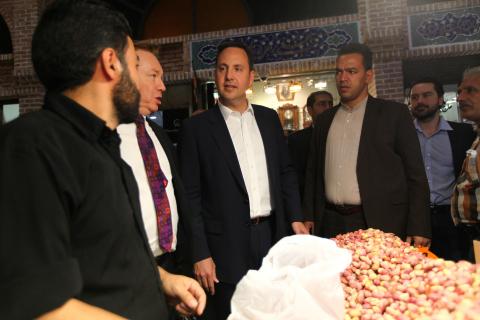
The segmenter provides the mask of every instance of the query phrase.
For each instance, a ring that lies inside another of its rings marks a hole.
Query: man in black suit
[[[291,134],[288,138],[288,144],[292,161],[293,164],[297,172],[299,182],[301,199],[303,199],[303,193],[305,181],[305,173],[306,169],[311,137],[313,132],[313,124],[308,127]],[[313,121],[315,120],[318,115],[333,106],[333,96],[327,91],[316,91],[309,95],[306,102],[307,110]]]
[[[411,112],[415,119],[414,122],[419,140],[430,189],[430,207],[432,226],[432,241],[430,250],[438,256],[445,259],[457,261],[461,259],[466,259],[469,245],[468,240],[460,230],[454,226],[450,212],[450,200],[455,182],[460,172],[466,153],[476,136],[471,125],[447,121],[440,115],[440,108],[444,103],[443,96],[444,92],[441,84],[435,78],[423,78],[412,83],[410,93]]]
[[[372,62],[372,53],[365,44],[350,44],[340,49],[336,63],[336,83],[341,99],[340,105],[324,112],[316,119],[307,170],[304,200],[304,213],[315,222],[315,234],[330,237],[343,233],[370,227],[393,233],[404,239],[417,245],[428,245],[430,236],[429,190],[418,141],[408,108],[404,105],[371,97],[368,93],[368,86],[373,77]]]
[[[162,95],[166,89],[163,80],[163,68],[155,55],[154,50],[147,45],[136,45],[136,52],[138,59],[139,90],[141,95],[139,111],[142,119],[142,124],[151,140],[156,153],[158,162],[167,182],[166,191],[170,209],[170,223],[172,231],[171,247],[167,250],[160,245],[159,227],[156,218],[160,218],[161,212],[157,212],[148,178],[149,173],[145,164],[138,139],[138,122],[119,126],[117,130],[121,138],[122,142],[120,146],[122,158],[129,164],[132,169],[136,179],[140,193],[140,201],[145,229],[151,249],[159,266],[171,272],[180,273],[187,275],[191,272],[191,262],[189,263],[187,246],[181,217],[187,209],[185,190],[181,181],[177,166],[176,151],[170,139],[160,126],[150,120],[147,116],[157,111],[161,103]]]
[[[289,233],[291,227],[295,233],[307,233],[303,223],[296,174],[290,162],[287,148],[278,116],[274,110],[248,103],[245,92],[254,80],[253,66],[248,49],[242,43],[225,43],[218,48],[215,73],[215,79],[219,97],[218,106],[189,119],[184,124],[179,145],[182,176],[192,209],[191,214],[185,220],[192,238],[194,269],[197,280],[212,294],[208,308],[212,306],[218,319],[226,319],[230,312],[230,301],[236,285],[249,269],[258,269],[264,257],[273,243]]]

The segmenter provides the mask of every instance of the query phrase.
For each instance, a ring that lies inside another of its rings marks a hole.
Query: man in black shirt
[[[33,36],[32,49],[33,64],[40,80],[48,90],[43,110],[29,114],[3,127],[0,132],[0,312],[2,319],[78,319],[163,319],[167,318],[164,293],[182,314],[202,313],[205,303],[205,294],[195,280],[171,274],[156,266],[145,236],[138,200],[138,191],[131,169],[120,159],[119,139],[115,129],[119,123],[130,122],[137,116],[139,96],[137,85],[136,56],[126,19],[99,2],[78,0],[57,0],[45,11]]]

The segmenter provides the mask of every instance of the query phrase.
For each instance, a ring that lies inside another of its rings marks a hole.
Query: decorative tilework
[[[480,7],[457,10],[451,10],[447,12],[443,12],[425,13],[408,16],[410,43],[411,48],[417,47],[448,44],[471,41],[480,41]]]
[[[327,26],[298,29],[276,32],[253,34],[248,35],[217,39],[197,41],[191,41],[192,67],[195,70],[209,69],[213,67],[218,45],[227,41],[239,41],[245,44],[252,50],[253,58],[255,64],[259,64],[293,60],[300,60],[332,56],[336,55],[337,50],[344,45],[353,42],[360,42],[359,25],[358,21],[352,23],[340,24]]]

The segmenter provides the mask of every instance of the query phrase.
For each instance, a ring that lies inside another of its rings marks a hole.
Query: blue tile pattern
[[[438,12],[413,15],[408,17],[410,33],[410,41],[411,47],[419,47],[433,45],[437,45],[457,43],[471,41],[480,41],[480,7],[476,7],[467,9],[453,10],[446,12]]]
[[[358,21],[350,23],[290,30],[278,32],[261,33],[225,38],[208,40],[192,41],[191,45],[192,61],[192,68],[196,70],[209,69],[213,68],[218,45],[227,41],[239,41],[245,44],[252,50],[253,58],[255,64],[269,63],[284,61],[309,59],[332,56],[336,55],[337,50],[344,45],[353,42],[360,42],[359,25]]]

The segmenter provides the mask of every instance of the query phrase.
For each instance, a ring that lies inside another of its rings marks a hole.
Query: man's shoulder
[[[48,135],[51,131],[55,131],[57,127],[61,126],[61,123],[58,118],[51,112],[44,110],[40,110],[25,114],[14,120],[6,124],[0,128],[0,135],[2,140],[11,139],[22,141],[37,141]]]
[[[258,113],[267,114],[271,116],[278,116],[277,112],[273,109],[265,106],[254,104],[252,104],[252,106],[254,110],[254,112]]]
[[[291,142],[296,142],[307,138],[312,135],[313,129],[312,127],[310,127],[294,132],[288,136],[288,141]]]
[[[384,107],[401,108],[409,108],[403,103],[401,103],[396,101],[383,99],[381,98],[377,98],[370,96],[369,97],[367,102],[367,106],[372,105],[376,105]]]
[[[454,131],[459,131],[467,133],[473,135],[471,136],[475,135],[475,132],[472,125],[467,123],[461,123],[453,121],[447,121]]]

